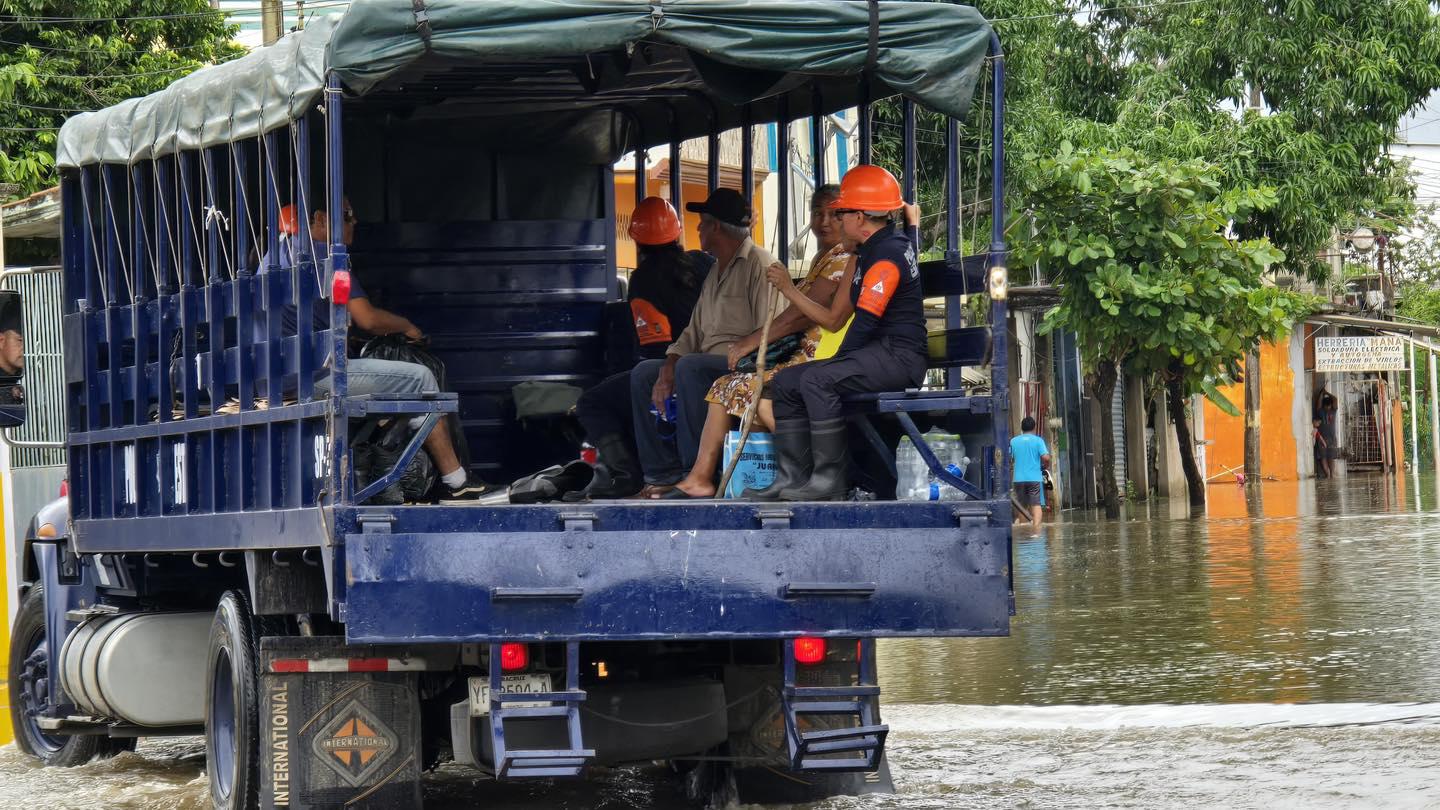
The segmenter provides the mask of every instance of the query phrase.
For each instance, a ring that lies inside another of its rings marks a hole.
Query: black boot
[[[810,422],[811,444],[811,454],[813,458],[813,471],[807,482],[786,488],[780,495],[783,501],[826,501],[843,500],[849,491],[848,472],[848,441],[846,420],[841,418]]]
[[[630,497],[641,490],[643,483],[643,474],[627,440],[620,435],[611,433],[602,435],[593,441],[598,453],[598,462],[608,471],[608,476],[597,476],[594,483],[583,492],[591,499],[614,499]]]
[[[741,494],[741,499],[756,501],[775,501],[780,499],[782,490],[795,484],[803,482],[809,478],[811,470],[810,442],[811,438],[810,423],[805,419],[778,419],[772,434],[772,439],[777,465],[775,478],[770,486],[758,490],[747,488]]]

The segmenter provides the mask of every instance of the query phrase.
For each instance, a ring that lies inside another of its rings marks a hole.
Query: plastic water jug
[[[939,500],[964,500],[967,496],[958,489],[942,481],[932,474],[923,457],[908,436],[901,438],[896,457],[897,485],[897,499],[908,501]],[[923,437],[934,455],[953,475],[963,478],[970,460],[966,455],[963,441],[959,436],[932,430]]]

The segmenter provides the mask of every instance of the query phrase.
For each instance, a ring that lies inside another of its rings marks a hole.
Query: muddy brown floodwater
[[[1156,500],[1111,523],[1073,514],[1033,535],[1017,533],[1014,551],[1018,609],[1010,639],[886,640],[879,648],[896,795],[832,799],[819,808],[948,808],[966,806],[1057,808],[1440,808],[1440,498],[1434,478],[1354,477],[1337,482],[1271,483],[1249,496],[1233,485],[1212,485],[1207,516],[1192,519],[1184,506]],[[145,741],[136,753],[70,770],[36,769],[11,746],[0,750],[0,808],[208,808],[201,743],[189,738]],[[427,808],[666,808],[687,806],[677,785],[654,769],[621,769],[580,784],[499,784],[447,767],[426,780]]]

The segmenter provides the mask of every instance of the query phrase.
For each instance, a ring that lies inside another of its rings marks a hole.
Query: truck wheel
[[[230,590],[223,595],[217,607],[210,634],[206,676],[207,696],[205,722],[206,744],[206,766],[213,806],[225,810],[247,810],[258,807],[259,797],[258,679],[260,638],[264,635],[279,635],[285,632],[274,619],[259,619],[252,614],[247,597],[242,591]]]
[[[35,586],[24,598],[19,608],[11,637],[8,680],[12,687],[12,729],[18,748],[48,766],[72,767],[135,748],[135,739],[114,739],[93,735],[60,735],[41,731],[36,717],[49,708],[48,688],[50,669],[46,646],[46,625],[42,587]]]

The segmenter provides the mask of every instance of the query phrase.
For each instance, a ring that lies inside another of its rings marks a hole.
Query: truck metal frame
[[[816,794],[860,789],[844,774],[880,770],[886,729],[879,721],[874,638],[1007,635],[1011,610],[1003,122],[1004,63],[998,40],[970,9],[992,83],[991,244],[968,256],[959,238],[961,121],[947,117],[946,256],[922,266],[927,293],[947,297],[948,329],[932,337],[934,365],[954,371],[954,388],[888,393],[851,402],[853,421],[893,476],[894,430],[873,420],[887,417],[913,438],[936,474],[971,496],[965,501],[773,505],[736,502],[365,506],[368,497],[396,480],[441,415],[460,412],[478,469],[495,477],[538,459],[509,434],[504,391],[523,378],[592,382],[603,362],[602,311],[616,297],[613,156],[557,157],[580,189],[552,207],[581,214],[537,216],[498,150],[486,148],[486,217],[448,223],[412,219],[392,137],[478,120],[447,109],[471,103],[505,129],[508,108],[575,119],[537,132],[562,139],[586,136],[636,152],[699,135],[709,142],[708,183],[718,185],[721,130],[743,129],[745,194],[752,193],[754,126],[807,119],[823,156],[824,115],[858,107],[861,163],[871,160],[871,97],[888,86],[877,49],[890,31],[878,3],[829,4],[870,18],[870,48],[861,70],[796,72],[771,81],[781,90],[740,103],[681,84],[720,75],[704,55],[651,34],[620,48],[518,60],[431,54],[445,19],[417,2],[412,27],[425,41],[425,56],[360,90],[338,69],[324,75],[321,107],[290,101],[291,116],[220,143],[154,132],[152,154],[127,160],[62,160],[70,531],[31,540],[44,619],[16,641],[27,702],[17,714],[37,747],[67,738],[194,732],[196,721],[152,728],[95,708],[128,699],[123,683],[58,677],[79,628],[101,639],[101,624],[134,614],[215,615],[203,684],[216,806],[328,806],[350,801],[417,803],[419,767],[439,748],[503,777],[577,775],[589,764],[699,753],[681,741],[586,744],[598,715],[582,715],[588,691],[614,689],[631,701],[661,682],[680,691],[658,717],[691,716],[700,704],[723,720],[747,676],[774,687],[786,765],[813,778]],[[415,760],[399,776],[333,767],[326,777],[279,771],[253,731],[278,717],[231,687],[248,677],[261,692],[333,697],[354,683],[364,697],[355,715]],[[328,324],[311,319],[317,297],[342,299],[355,271],[377,298],[429,320],[436,351],[456,373],[458,395],[351,397],[346,382],[349,318],[333,301]],[[376,204],[362,219],[353,268],[338,216],[330,218],[329,256],[316,257],[307,239],[294,239],[295,267],[279,271],[282,207],[293,199],[301,223],[317,208],[340,212],[348,194]],[[376,417],[420,422],[398,465],[379,480],[357,485],[350,450],[356,424]],[[983,444],[981,463],[963,479],[948,472],[926,447],[916,420],[947,421]],[[509,694],[498,665],[520,644],[558,686],[538,694]],[[903,179],[908,200],[917,191],[916,103],[903,101]],[[788,259],[789,151],[779,149],[779,258]],[[991,363],[990,393],[960,391],[957,366]],[[965,326],[958,296],[990,294],[989,324]],[[242,74],[236,69],[173,91],[195,93],[195,105]],[[329,30],[287,39],[297,66]],[[454,690],[489,682],[488,705],[454,701]],[[438,730],[423,707],[441,701],[453,711]],[[277,311],[296,308],[297,333],[285,334]],[[461,305],[484,314],[462,323],[444,316]],[[671,160],[670,191],[679,203],[681,161]],[[797,645],[831,641],[815,663]],[[144,130],[145,100],[122,119]],[[107,694],[76,697],[66,687],[83,683]],[[631,673],[607,683],[605,659]],[[695,738],[731,737],[723,722]],[[814,160],[813,182],[824,183],[824,160]]]

